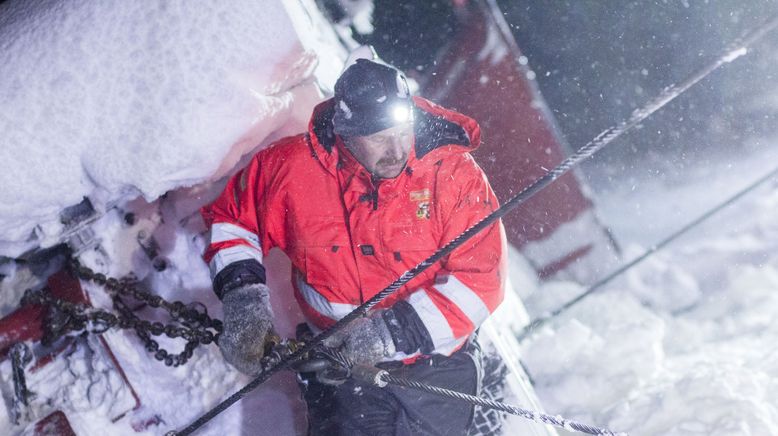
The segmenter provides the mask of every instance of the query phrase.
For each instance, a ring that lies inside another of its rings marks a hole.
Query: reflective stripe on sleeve
[[[210,242],[212,243],[224,242],[236,239],[242,239],[261,252],[261,244],[260,246],[258,235],[237,225],[229,223],[216,223],[211,226],[211,231]]]
[[[461,345],[466,338],[456,339],[448,321],[432,300],[424,289],[420,289],[410,295],[407,300],[414,308],[430,334],[436,353],[448,355]]]
[[[463,283],[454,275],[449,275],[446,283],[434,285],[434,289],[456,305],[470,320],[475,328],[487,319],[490,314],[489,309],[480,297],[471,289]]]
[[[260,250],[251,246],[245,245],[236,245],[219,250],[210,261],[209,266],[212,279],[216,277],[221,270],[228,265],[234,262],[244,260],[253,259],[261,264],[263,257]]]

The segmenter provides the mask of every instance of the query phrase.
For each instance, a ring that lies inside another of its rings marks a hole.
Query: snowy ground
[[[213,180],[228,174],[241,157],[272,134],[292,133],[282,127],[292,125],[294,132],[307,123],[311,105],[322,98],[320,90],[333,86],[346,52],[334,41],[333,31],[310,2],[202,1],[196,7],[180,2],[125,2],[118,4],[82,0],[8,1],[0,4],[0,131],[4,132],[0,148],[0,186],[0,255],[15,257],[38,245],[53,245],[64,229],[58,212],[88,197],[99,212],[140,195],[150,202],[169,190]]]
[[[778,435],[778,354],[772,345],[778,342],[778,328],[773,321],[778,305],[778,180],[772,180],[704,225],[635,268],[602,291],[583,301],[523,344],[524,360],[535,381],[537,392],[547,410],[574,419],[638,435]],[[765,174],[776,161],[774,148],[762,155],[728,162],[682,182],[641,181],[643,192],[636,196],[630,188],[613,190],[600,197],[606,221],[614,224],[617,235],[624,235],[647,245],[694,218],[699,213]],[[582,290],[570,283],[547,283],[524,301],[531,316],[552,309]],[[644,248],[636,244],[628,245],[626,257],[639,255]],[[640,204],[644,213],[635,214],[632,205]]]
[[[778,328],[770,324],[778,307],[778,222],[773,218],[778,210],[778,181],[773,181],[632,271],[600,293],[589,298],[524,344],[525,361],[547,412],[636,435],[778,435],[778,399],[773,393],[778,375],[778,354],[768,345],[778,341]],[[127,426],[161,415],[165,421],[138,434],[157,434],[189,422],[219,398],[243,385],[248,380],[223,364],[215,347],[202,348],[185,368],[168,369],[144,352],[130,332],[115,332],[107,335],[142,400],[143,408],[115,424],[104,417],[122,398],[120,390],[111,388],[111,375],[71,385],[57,393],[58,401],[78,410],[70,415],[75,427],[85,434],[99,434],[99,429],[110,429],[110,434],[137,434]],[[103,270],[119,277],[131,269],[145,277],[148,285],[168,298],[203,300],[214,316],[220,316],[218,305],[208,291],[207,270],[199,258],[202,228],[185,199],[201,195],[182,189],[160,202],[133,205],[139,221],[128,228],[116,210],[101,221],[100,234],[113,236],[103,244],[115,261]],[[303,423],[278,412],[297,408],[294,381],[288,376],[228,410],[201,434],[300,434]],[[711,194],[709,180],[700,178],[668,188],[662,181],[642,181],[645,192],[659,193],[671,205],[681,197],[721,199],[725,193]],[[139,229],[158,221],[165,223],[155,231],[170,267],[157,273],[140,249],[122,250]],[[543,285],[524,300],[531,315],[551,309],[581,290],[574,284],[557,282]],[[770,161],[759,159],[732,163],[743,170],[738,182],[742,187],[766,171]],[[640,241],[646,244],[697,215],[668,220]],[[623,212],[615,230],[639,236],[640,220],[630,225],[629,214]],[[600,198],[606,204],[638,200],[617,190]],[[520,274],[514,280],[522,289],[537,287]],[[292,303],[276,300],[275,310],[294,312]],[[69,372],[84,371],[76,364],[84,356],[74,354]],[[643,248],[634,243],[627,248],[627,257],[639,254]],[[280,281],[288,273],[281,268],[270,268]],[[0,427],[18,432],[5,420]],[[640,196],[640,202],[653,204],[648,196]],[[281,328],[291,334],[292,321]],[[189,399],[182,408],[181,397]]]
[[[87,1],[8,1],[0,5],[0,75],[7,79],[0,82],[0,127],[5,133],[0,150],[4,170],[0,174],[0,256],[15,257],[36,245],[58,242],[63,228],[58,212],[88,196],[100,217],[93,225],[97,249],[87,249],[81,260],[94,269],[116,278],[133,272],[151,290],[169,299],[203,302],[213,317],[221,318],[221,305],[212,293],[207,265],[202,260],[204,226],[196,210],[222,190],[224,176],[240,167],[240,157],[280,137],[304,130],[313,106],[322,99],[341,70],[346,53],[313,2],[202,1],[195,6],[176,2],[110,5]],[[112,331],[104,335],[139,398],[140,408],[130,411],[134,401],[98,342],[83,342],[76,352],[66,351],[53,365],[27,375],[28,387],[37,394],[29,410],[33,421],[62,408],[78,435],[154,435],[185,426],[249,380],[226,365],[215,345],[201,347],[184,367],[170,369],[153,358],[131,331]],[[297,434],[304,423],[291,418],[297,395],[295,382],[288,375],[271,381],[273,388],[262,390],[225,412],[199,434]],[[17,307],[21,292],[35,283],[28,273],[0,257],[0,317]],[[0,388],[6,407],[13,394],[9,361],[0,362]],[[292,293],[274,281],[287,280],[290,270],[270,267],[269,280],[281,297]],[[13,426],[4,406],[0,412],[0,434],[21,434],[25,426]],[[85,287],[97,307],[111,306],[103,290],[91,285]],[[295,317],[287,315],[277,328],[284,337],[292,337]],[[275,312],[282,314],[292,309],[291,301],[275,298]],[[178,353],[181,342],[160,341],[162,346]],[[167,265],[163,272],[152,267],[154,259]],[[240,418],[261,415],[261,422]],[[161,314],[143,313],[152,318]]]
[[[60,230],[58,211],[90,194],[105,215],[96,225],[102,248],[83,259],[113,277],[135,272],[151,289],[168,298],[204,302],[213,316],[222,316],[201,258],[204,229],[195,212],[219,187],[204,185],[171,191],[162,199],[155,198],[172,187],[195,184],[227,173],[242,153],[281,134],[300,130],[310,106],[320,97],[319,90],[341,66],[333,45],[308,41],[288,44],[292,25],[311,19],[247,1],[230,33],[181,24],[215,16],[230,19],[236,11],[216,2],[204,3],[221,11],[163,8],[155,12],[129,5],[124,12],[135,20],[114,20],[120,9],[73,1],[66,15],[55,7],[38,16],[20,7],[29,19],[44,18],[52,25],[18,26],[23,16],[0,20],[15,61],[0,65],[4,77],[0,123],[7,134],[0,153],[12,171],[3,172],[1,253],[15,255],[37,242],[29,238],[30,232],[42,240]],[[525,359],[547,412],[637,435],[778,435],[778,397],[774,393],[778,376],[778,356],[769,345],[778,342],[778,328],[770,324],[778,308],[778,221],[778,184],[773,182],[571,310],[523,345]],[[127,394],[97,351],[95,343],[29,380],[39,394],[38,413],[64,407],[79,434],[155,435],[186,424],[248,380],[224,364],[215,346],[201,348],[185,368],[167,369],[145,352],[130,331],[105,334],[141,400],[141,408],[112,423],[110,417],[128,406]],[[722,165],[690,170],[688,180],[634,180],[603,193],[597,202],[620,241],[627,241],[627,258],[649,245],[758,176],[777,160],[776,147],[767,147],[764,154],[727,160]],[[199,434],[301,434],[303,423],[290,415],[300,407],[294,381],[287,375],[228,410]],[[552,309],[581,290],[570,283],[533,284],[516,268],[512,280],[522,291],[531,315]],[[287,312],[279,333],[291,337],[296,314],[293,303],[277,297],[289,294],[283,260],[268,256],[276,313]],[[6,313],[15,305],[27,279],[6,262],[0,268],[8,278],[0,282],[0,312]],[[122,33],[120,26],[135,39],[119,46],[130,55],[100,59],[99,53],[117,54],[116,50],[104,50],[105,34]],[[157,272],[138,241],[153,235],[168,268]],[[22,433],[0,412],[0,434]],[[252,18],[279,21],[278,31],[253,25]],[[8,362],[0,366],[3,396],[8,399]],[[283,63],[276,69],[265,63],[285,47]],[[142,193],[146,197],[124,205],[108,193],[126,199]],[[96,305],[107,304],[98,289],[89,288]],[[145,41],[155,50],[137,52],[135,41]],[[142,68],[116,64],[115,59],[132,60]],[[126,224],[125,212],[136,213],[135,224]],[[150,18],[167,19],[165,26],[154,26]],[[297,36],[315,39],[317,32],[305,31]],[[101,76],[103,63],[116,70]],[[248,47],[230,55],[223,48]],[[163,71],[172,65],[177,74],[169,76]],[[212,96],[227,98],[214,107]],[[107,85],[111,93],[102,95],[99,85]],[[168,95],[160,101],[143,96]],[[212,115],[222,105],[231,109]],[[35,46],[36,37],[49,38]]]

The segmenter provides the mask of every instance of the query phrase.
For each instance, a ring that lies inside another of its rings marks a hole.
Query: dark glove
[[[263,356],[266,337],[272,326],[272,313],[269,298],[269,289],[265,284],[256,283],[241,286],[226,292],[222,299],[224,311],[224,326],[218,342],[219,347],[225,359],[233,366],[244,374],[253,375],[261,371],[260,360]]]
[[[329,347],[337,349],[341,352],[355,364],[373,365],[395,354],[397,350],[393,339],[380,310],[372,313],[368,316],[355,319],[342,330],[325,340],[324,344]]]

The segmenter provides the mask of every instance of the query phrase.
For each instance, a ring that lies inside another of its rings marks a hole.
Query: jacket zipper
[[[373,205],[373,209],[374,211],[378,209],[378,201],[379,187],[381,180],[373,176],[371,176],[371,183],[373,188],[372,197]]]

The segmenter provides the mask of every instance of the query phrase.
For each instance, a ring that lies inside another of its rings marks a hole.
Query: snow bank
[[[141,195],[149,201],[174,188],[193,185],[226,174],[244,154],[292,119],[299,129],[299,121],[321,95],[311,79],[319,77],[325,85],[333,83],[345,54],[337,45],[318,40],[320,33],[300,2],[214,1],[107,2],[50,0],[46,1],[8,1],[0,5],[0,127],[3,133],[0,156],[5,171],[0,172],[0,255],[15,256],[34,246],[54,243],[62,229],[58,212],[88,197],[100,212],[113,204]]]
[[[215,1],[105,2],[55,1],[6,1],[0,7],[0,130],[4,132],[0,148],[4,170],[0,175],[0,256],[15,256],[32,247],[56,243],[62,233],[59,211],[89,197],[101,217],[90,225],[99,239],[99,248],[84,253],[80,260],[94,269],[117,278],[132,273],[151,290],[167,299],[202,302],[213,317],[221,318],[221,305],[213,295],[207,266],[202,260],[205,227],[196,211],[221,190],[225,176],[239,165],[242,157],[279,137],[304,131],[312,108],[332,87],[347,54],[312,1]],[[171,369],[152,358],[132,331],[110,331],[104,335],[143,405],[112,424],[109,411],[122,407],[127,400],[112,371],[77,384],[46,382],[32,386],[43,403],[36,406],[32,418],[37,419],[60,407],[80,434],[154,435],[185,426],[249,381],[226,364],[215,345],[200,347],[185,366]],[[198,434],[302,434],[306,422],[294,416],[300,404],[296,383],[285,373],[222,414]],[[273,299],[279,333],[290,338],[300,315],[288,284],[289,266],[276,252],[267,255],[268,281],[275,291]],[[0,265],[9,278],[2,282],[0,310],[7,314],[32,279],[8,263]],[[96,307],[112,307],[109,298],[100,288],[88,283],[85,288]],[[0,413],[0,434],[24,432]],[[183,344],[160,339],[160,345],[176,353]],[[147,309],[142,317],[165,322],[166,316]],[[0,375],[8,386],[8,367],[0,367]],[[78,359],[76,355],[59,363],[67,366]],[[162,271],[155,269],[155,261],[165,263]]]
[[[765,187],[728,209],[725,213],[633,270],[600,293],[589,297],[524,344],[524,360],[537,384],[536,389],[546,409],[566,417],[637,435],[778,435],[778,354],[770,344],[778,342],[778,326],[774,321],[778,308],[778,223],[774,220],[778,209],[778,185],[774,180],[771,186]],[[556,283],[543,286],[526,300],[528,310],[534,315],[550,309],[580,292],[576,285]],[[696,190],[702,196],[708,195],[709,182],[677,187],[685,196]],[[757,178],[760,171],[751,171],[750,177]],[[741,178],[740,186],[750,182]]]

